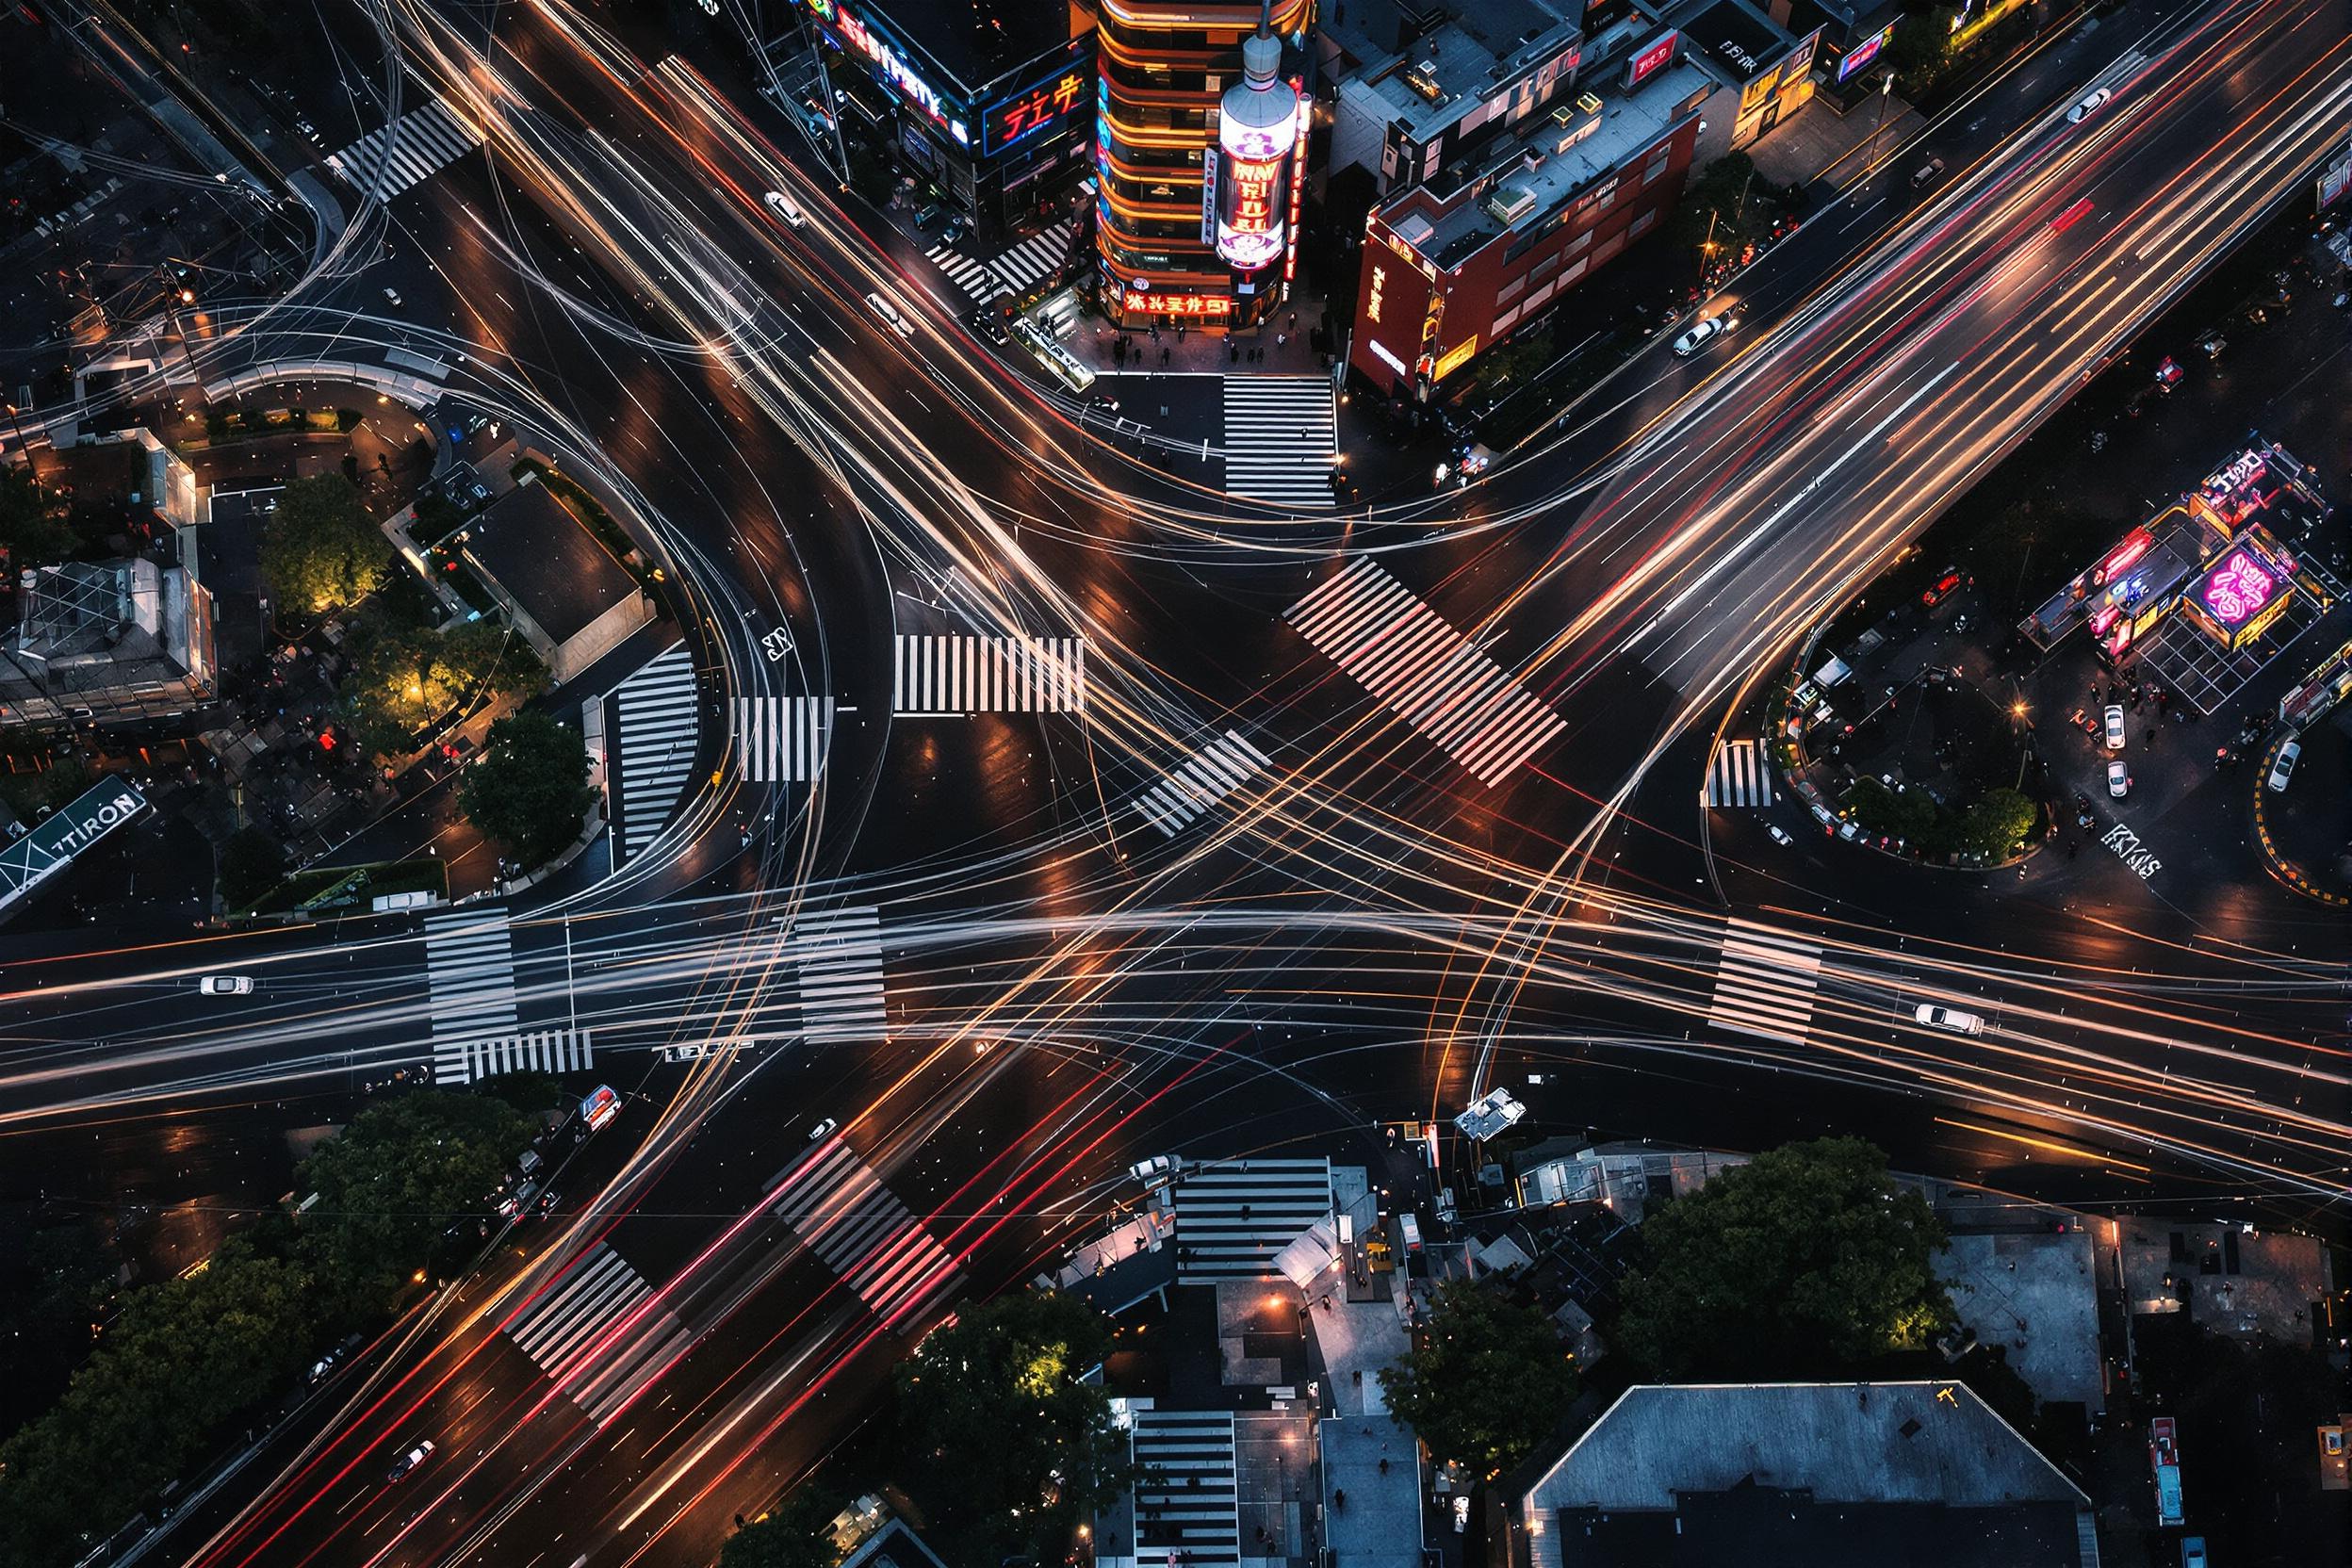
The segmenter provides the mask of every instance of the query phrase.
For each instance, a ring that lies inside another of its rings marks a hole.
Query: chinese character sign
[[[1045,80],[994,102],[984,118],[984,153],[995,153],[1058,123],[1086,102],[1086,87],[1085,74],[1075,68],[1065,68]]]
[[[1180,294],[1170,293],[1153,294],[1142,289],[1129,288],[1124,296],[1124,309],[1131,313],[1174,318],[1221,318],[1230,312],[1232,301],[1220,295]]]
[[[2220,624],[2232,629],[2245,624],[2260,612],[2271,599],[2277,580],[2243,548],[2234,552],[2208,577],[2200,592],[2203,603]]]
[[[1218,165],[1217,254],[1238,270],[1253,272],[1282,255],[1287,229],[1288,160],[1296,132],[1295,121],[1287,121],[1270,129],[1227,124],[1220,132],[1221,155]]]

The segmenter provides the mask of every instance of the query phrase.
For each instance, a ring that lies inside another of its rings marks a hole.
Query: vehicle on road
[[[2068,109],[2067,119],[2070,123],[2079,123],[2099,110],[2112,98],[2112,90],[2104,87],[2091,90]]]
[[[384,297],[390,305],[397,307],[401,306],[404,302],[399,292],[391,287],[387,286],[383,289]]]
[[[2185,372],[2177,361],[2167,354],[2161,361],[2155,371],[2156,384],[2168,389],[2181,381]]]
[[[427,1439],[419,1442],[398,1460],[386,1475],[387,1483],[396,1483],[403,1479],[436,1451],[436,1445],[433,1440]]]
[[[2109,704],[2103,710],[2104,740],[2108,749],[2117,751],[2122,750],[2126,743],[2125,713],[2123,708],[2117,704]]]
[[[2180,1555],[2181,1568],[2208,1568],[2208,1559],[2204,1539],[2200,1536],[2184,1538],[2180,1544]]]
[[[1129,1176],[1150,1187],[1159,1187],[1173,1180],[1181,1172],[1182,1163],[1178,1156],[1163,1154],[1148,1158],[1131,1165]]]
[[[782,192],[771,190],[764,194],[763,203],[769,210],[790,225],[796,228],[806,225],[806,216],[802,209]]]
[[[2280,748],[2267,779],[2267,786],[2273,792],[2283,792],[2288,787],[2300,753],[2299,740],[2289,740]]]
[[[991,305],[982,305],[965,317],[966,322],[979,336],[993,344],[1003,346],[1007,340],[1006,331],[1002,314]]]
[[[919,232],[927,232],[945,216],[946,210],[940,204],[933,203],[920,210],[914,220],[915,226]]]
[[[2227,339],[2218,330],[2208,332],[2197,340],[2197,347],[2210,359],[2218,357],[2227,347]]]
[[[2110,761],[2107,767],[2107,784],[2110,796],[2116,799],[2127,798],[2132,784],[2126,764],[2119,760]]]
[[[1793,841],[1787,832],[1776,825],[1768,825],[1768,835],[1775,843],[1784,847],[1791,846]]]
[[[1913,188],[1920,188],[1941,177],[1945,171],[1945,165],[1939,157],[1930,157],[1925,164],[1914,172],[1910,182]]]
[[[1930,1004],[1919,1004],[1915,1010],[1914,1019],[1920,1025],[1970,1036],[1981,1035],[1984,1026],[1983,1018],[1972,1013]]]
[[[1673,351],[1677,356],[1688,357],[1714,339],[1737,329],[1738,318],[1728,314],[1701,318],[1674,341]]]
[[[893,305],[878,292],[869,292],[865,298],[871,309],[889,326],[901,336],[911,338],[914,332],[913,324]]]
[[[580,1115],[589,1132],[599,1131],[616,1118],[621,1107],[620,1096],[610,1086],[599,1086],[580,1102]]]
[[[838,1131],[838,1119],[826,1118],[816,1124],[809,1134],[808,1142],[818,1142]]]
[[[200,994],[215,996],[252,994],[254,983],[250,977],[239,975],[208,975],[202,978],[199,985]]]

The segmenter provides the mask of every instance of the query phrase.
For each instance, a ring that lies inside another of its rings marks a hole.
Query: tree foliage
[[[1576,1377],[1552,1326],[1541,1314],[1490,1282],[1457,1280],[1439,1285],[1429,1320],[1401,1361],[1378,1374],[1390,1409],[1397,1419],[1411,1425],[1439,1459],[1467,1462],[1482,1475],[1493,1476],[1525,1459],[1557,1426],[1577,1390]]]
[[[2038,809],[2031,798],[2009,787],[1996,787],[1985,792],[1961,814],[1956,836],[1960,847],[1992,861],[2004,858],[2021,844],[2034,825]]]
[[[1921,1348],[1954,1319],[1949,1295],[1935,1272],[1935,1255],[1946,1244],[1943,1228],[1920,1195],[1893,1183],[1879,1151],[1859,1138],[1838,1137],[1782,1146],[1660,1208],[1642,1228],[1648,1260],[1624,1282],[1616,1342],[1650,1376],[1675,1380],[1837,1376],[1886,1353]]]
[[[577,838],[595,794],[585,784],[589,765],[580,734],[546,714],[524,712],[500,719],[490,727],[482,755],[465,771],[460,789],[460,808],[478,829],[508,845],[527,870],[544,863]]]
[[[12,568],[53,563],[66,555],[74,546],[74,536],[62,503],[41,487],[29,467],[20,464],[0,464],[0,550],[6,550]]]
[[[746,1525],[727,1539],[720,1554],[718,1568],[833,1568],[838,1557],[825,1529],[832,1511],[815,1496],[798,1495],[760,1519]]]
[[[280,494],[277,510],[264,522],[259,546],[260,565],[279,608],[298,616],[314,616],[362,598],[382,579],[391,560],[388,543],[362,504],[362,493],[344,476],[334,474],[291,480]]]
[[[1123,1449],[1110,1425],[1107,1397],[1101,1387],[1078,1380],[1101,1362],[1112,1339],[1106,1320],[1087,1303],[1057,1293],[1031,1291],[1001,1298],[965,1315],[956,1326],[932,1334],[897,1373],[899,1429],[914,1492],[934,1526],[956,1545],[949,1560],[994,1563],[1020,1551],[1059,1561],[1078,1523],[1123,1492],[1129,1480]]]
[[[531,1122],[502,1100],[471,1095],[429,1093],[401,1096],[373,1106],[351,1122],[340,1137],[320,1146],[297,1174],[297,1189],[319,1200],[304,1217],[304,1239],[336,1277],[365,1291],[388,1291],[405,1272],[424,1263],[451,1219],[485,1212],[485,1200],[532,1131]]]
[[[1735,253],[1759,234],[1768,233],[1783,192],[1770,182],[1757,177],[1753,160],[1744,153],[1733,152],[1706,165],[1690,180],[1667,220],[1671,248],[1696,265],[1701,247],[1712,243],[1716,257]]]
[[[546,670],[530,645],[493,621],[460,621],[443,629],[405,625],[372,627],[360,641],[342,688],[342,702],[357,744],[368,754],[391,756],[405,752],[431,722],[489,695],[526,696],[545,689]]]

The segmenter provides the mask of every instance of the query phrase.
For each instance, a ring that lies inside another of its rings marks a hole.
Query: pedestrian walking
[[[1278,332],[1276,340],[1278,349],[1286,346],[1287,337],[1287,334]]]

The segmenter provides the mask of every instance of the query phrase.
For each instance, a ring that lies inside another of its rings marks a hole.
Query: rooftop
[[[562,645],[638,590],[632,575],[543,483],[520,484],[470,523],[466,552],[552,641]]]
[[[2003,1348],[2009,1364],[2041,1400],[2082,1402],[2093,1413],[2104,1409],[2093,1237],[2078,1227],[2062,1233],[2048,1229],[1953,1234],[1937,1268],[1948,1283],[1961,1322],[1985,1346]]]
[[[1719,0],[1690,14],[1680,24],[1689,52],[1704,57],[1719,73],[1734,82],[1745,83],[1773,67],[1796,41],[1747,0]]]
[[[1392,28],[1376,28],[1348,41],[1365,52],[1364,69],[1340,84],[1341,95],[1369,97],[1391,121],[1406,122],[1412,139],[1427,143],[1447,125],[1482,107],[1498,88],[1574,45],[1579,35],[1580,3],[1553,4],[1546,0],[1489,0],[1481,5],[1461,8],[1431,29],[1417,32],[1402,19]]]
[[[1005,74],[1026,68],[1041,56],[1066,46],[1071,38],[1070,7],[1061,3],[1042,4],[1036,0],[867,0],[853,9],[861,18],[879,18],[905,41],[922,52],[968,93],[975,95]]]

